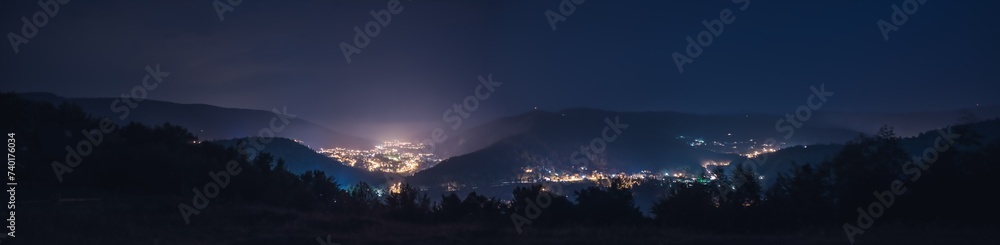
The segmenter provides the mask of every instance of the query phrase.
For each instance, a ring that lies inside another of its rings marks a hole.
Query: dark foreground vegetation
[[[367,183],[342,183],[318,170],[296,175],[284,169],[285,162],[263,151],[250,157],[237,149],[199,141],[186,129],[168,124],[153,127],[137,124],[117,126],[97,140],[93,130],[101,128],[101,119],[89,117],[72,104],[54,105],[26,101],[13,94],[1,94],[0,107],[5,118],[0,126],[8,132],[16,132],[18,145],[18,242],[41,244],[503,244],[583,244],[758,243],[849,243],[849,237],[860,243],[994,243],[1000,239],[996,232],[998,213],[995,197],[1000,159],[1000,141],[983,142],[971,126],[957,126],[951,129],[962,135],[930,162],[915,163],[889,128],[846,144],[835,158],[816,164],[803,163],[777,179],[773,187],[765,188],[750,166],[738,166],[729,171],[718,169],[703,177],[706,183],[662,184],[667,197],[653,205],[651,218],[639,211],[634,202],[632,188],[639,188],[620,178],[604,186],[559,193],[541,185],[515,189],[510,197],[498,198],[474,194],[431,197],[404,183],[391,190],[380,190]],[[76,160],[67,157],[84,140],[94,145]],[[218,191],[207,191],[208,184],[217,182]],[[228,170],[228,181],[221,181],[220,173]],[[206,191],[216,194],[198,200]]]

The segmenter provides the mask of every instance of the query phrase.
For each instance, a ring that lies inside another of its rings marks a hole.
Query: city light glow
[[[325,149],[321,148],[318,152],[329,157],[336,159],[347,166],[365,169],[372,172],[385,172],[396,173],[406,175],[411,175],[418,171],[432,167],[442,160],[429,153],[424,152],[425,145],[418,143],[414,143],[398,140],[384,142],[373,149],[363,150],[340,148]]]

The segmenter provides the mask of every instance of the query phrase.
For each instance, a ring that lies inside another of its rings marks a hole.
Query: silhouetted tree
[[[263,173],[271,172],[272,168],[271,164],[274,160],[274,156],[272,154],[265,152],[259,152],[255,157],[252,162],[253,166]]]
[[[708,225],[712,217],[712,213],[717,207],[716,203],[713,199],[713,192],[710,186],[694,183],[675,183],[674,187],[671,189],[671,193],[667,198],[657,201],[651,209],[651,212],[655,215],[655,219],[658,223],[676,226],[693,227],[704,227]]]
[[[310,190],[323,205],[336,209],[342,209],[347,208],[347,193],[341,189],[335,178],[331,176],[327,176],[325,172],[317,170],[311,170],[303,173],[300,177],[304,184],[308,186]]]
[[[630,188],[626,183],[626,179],[618,177],[611,180],[610,186],[606,187],[589,187],[583,190],[575,191],[577,197],[578,209],[582,217],[588,222],[595,224],[608,225],[622,223],[632,223],[642,220],[642,214],[635,205]]]
[[[749,207],[757,205],[761,202],[762,189],[757,174],[747,166],[740,163],[733,168],[733,189],[734,189],[733,196],[728,204],[737,207]]]
[[[407,183],[401,183],[395,192],[390,192],[385,198],[390,217],[414,221],[425,218],[430,211],[430,201],[426,194],[421,192]]]
[[[842,220],[852,220],[858,215],[856,209],[862,205],[866,207],[873,199],[872,191],[888,188],[890,183],[903,177],[901,169],[908,156],[901,148],[898,137],[894,134],[891,127],[883,126],[874,137],[861,137],[857,140],[846,144],[840,152],[831,161],[824,163],[832,168],[833,192],[833,199],[838,214]]]
[[[541,185],[536,184],[528,187],[516,187],[513,191],[513,198],[510,208],[511,217],[518,217],[519,221],[528,220],[533,225],[548,226],[569,223],[577,220],[576,216],[578,213],[577,207],[564,196],[551,190],[546,189]]]
[[[775,219],[772,225],[783,227],[797,227],[803,225],[817,225],[831,222],[833,209],[831,195],[830,170],[827,165],[822,165],[818,169],[809,164],[797,165],[792,162],[792,174],[779,174],[775,183],[767,193],[767,207],[769,215]]]
[[[349,205],[351,210],[355,212],[365,213],[377,210],[380,210],[383,205],[376,191],[371,186],[364,182],[359,182],[359,183],[351,187],[349,192],[350,200]]]
[[[442,200],[439,204],[434,207],[434,211],[435,215],[439,220],[448,221],[454,221],[458,220],[467,215],[464,210],[462,206],[462,201],[455,192],[451,192],[447,195],[442,195]]]

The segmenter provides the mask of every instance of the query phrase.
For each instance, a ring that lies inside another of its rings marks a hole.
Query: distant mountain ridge
[[[57,104],[65,102],[77,104],[87,113],[97,117],[104,117],[111,118],[116,122],[126,123],[135,121],[149,125],[160,125],[164,123],[170,123],[188,128],[202,140],[217,140],[251,136],[260,136],[262,129],[270,127],[270,122],[275,116],[275,112],[260,110],[228,108],[202,104],[182,104],[170,102],[151,100],[144,100],[138,103],[134,109],[130,109],[126,118],[122,121],[118,120],[122,113],[114,111],[111,105],[115,98],[66,98],[48,93],[23,93],[19,95],[26,99]],[[288,126],[273,135],[275,137],[284,137],[300,140],[313,147],[341,147],[366,149],[375,145],[372,141],[340,133],[312,122],[299,118],[291,118]],[[289,114],[295,114],[294,110],[289,110]]]
[[[682,136],[720,141],[758,142],[770,137],[779,138],[783,135],[774,131],[775,118],[761,115],[727,116],[703,115],[668,112],[617,112],[589,109],[572,109],[556,112],[534,111],[516,116],[504,118],[463,131],[449,144],[443,144],[441,151],[460,154],[442,162],[433,168],[418,173],[411,178],[416,182],[427,185],[435,185],[451,182],[468,182],[482,185],[511,181],[524,175],[524,168],[544,169],[559,172],[587,172],[599,170],[605,173],[634,173],[644,170],[656,172],[699,169],[707,162],[727,162],[742,158],[738,155],[726,154],[692,146]],[[789,144],[845,142],[860,133],[848,130],[805,126],[795,131],[795,140]],[[624,127],[615,139],[595,146],[604,148],[586,167],[575,163],[582,159],[580,147],[589,147],[596,141],[605,141],[609,121],[620,123]],[[475,149],[482,145],[489,145],[482,149]]]
[[[698,138],[705,137],[716,139],[724,139],[733,136],[744,140],[774,138],[778,139],[786,133],[775,131],[775,122],[783,116],[762,114],[726,115],[709,115],[664,111],[638,112],[618,112],[584,108],[577,108],[553,112],[536,110],[514,116],[502,118],[461,131],[445,142],[437,147],[436,153],[443,156],[455,156],[469,153],[486,147],[506,138],[541,128],[553,127],[559,128],[567,125],[555,125],[562,122],[602,122],[604,116],[617,115],[624,121],[638,122],[649,126],[650,133],[670,137],[685,136]],[[796,128],[793,137],[785,141],[791,144],[837,143],[849,140],[861,132],[838,127],[834,125],[809,121],[800,128]],[[594,135],[601,132],[591,132],[587,135]],[[570,128],[578,125],[567,124]]]
[[[894,127],[896,134],[906,137],[915,136],[930,129],[945,127],[949,125],[971,123],[1000,117],[1000,106],[978,106],[963,109],[939,111],[890,113],[862,112],[858,113],[832,111],[828,112],[816,113],[815,118],[810,123],[814,120],[818,126],[843,128],[861,132],[875,132],[880,126],[887,125]]]
[[[789,148],[773,155],[773,170],[779,171],[791,161],[815,163],[836,152],[839,144],[855,138],[860,134],[874,132],[867,129],[876,125],[894,125],[899,135],[908,136],[952,124],[956,121],[989,118],[1000,116],[1000,107],[978,107],[973,109],[922,113],[867,113],[817,112],[786,140],[786,132],[777,132],[775,123],[784,116],[763,114],[710,115],[663,111],[643,112],[620,112],[583,108],[570,109],[553,112],[538,110],[494,120],[452,134],[447,141],[436,146],[435,153],[447,159],[436,166],[420,172],[409,178],[412,182],[426,185],[459,182],[485,185],[525,178],[525,168],[558,171],[572,171],[583,172],[600,170],[606,173],[652,171],[695,170],[707,161],[742,161],[743,157],[691,146],[691,139],[704,139],[706,144],[757,141],[773,138],[790,145],[809,145],[810,149]],[[253,137],[268,126],[275,113],[269,111],[225,108],[201,104],[182,104],[144,99],[122,123],[137,122],[152,125],[171,123],[188,128],[201,139],[232,143],[233,138]],[[309,148],[336,146],[357,149],[371,149],[374,142],[340,133],[303,119],[293,118],[288,127],[273,136],[304,141],[305,146],[291,140],[278,140],[275,148],[289,160],[297,159],[295,165],[287,166],[292,172],[323,168],[347,179],[376,179],[378,174],[348,167]],[[23,97],[33,100],[54,103],[67,102],[77,104],[90,114],[99,117],[119,118],[110,106],[114,98],[65,98],[47,93],[22,93]],[[579,150],[605,134],[606,120],[615,120],[628,125],[614,142],[605,142],[603,151],[584,169],[574,162],[581,159]]]
[[[495,120],[460,132],[443,144],[437,146],[437,153],[452,157],[432,168],[418,173],[410,179],[425,185],[438,185],[451,182],[465,182],[483,185],[514,180],[525,175],[524,168],[544,168],[564,170],[573,168],[573,152],[594,138],[601,137],[604,118],[617,118],[629,126],[617,141],[607,143],[605,152],[601,156],[604,166],[590,166],[590,170],[600,168],[607,173],[623,172],[637,172],[641,170],[660,171],[676,169],[698,169],[704,161],[743,161],[744,157],[698,149],[679,141],[676,137],[704,138],[708,141],[737,141],[742,142],[772,138],[785,143],[783,147],[798,145],[811,145],[809,149],[794,147],[781,151],[763,171],[780,171],[791,162],[819,162],[840,150],[840,145],[862,134],[872,134],[875,130],[858,131],[846,128],[868,129],[883,125],[896,126],[898,136],[909,137],[933,129],[947,126],[961,120],[980,120],[1000,114],[996,107],[983,107],[975,110],[962,110],[939,112],[886,114],[870,113],[833,113],[829,115],[818,113],[794,131],[790,138],[785,140],[786,132],[775,131],[775,124],[783,116],[760,114],[728,115],[706,115],[672,112],[618,112],[590,109],[570,109],[557,112],[535,111]],[[867,123],[844,123],[845,118],[853,118]],[[916,140],[904,140],[908,147]]]
[[[758,162],[763,161],[757,169],[758,173],[767,177],[765,186],[772,184],[775,177],[780,173],[787,173],[791,168],[792,164],[802,165],[804,164],[817,165],[825,161],[830,160],[842,150],[844,143],[824,144],[790,147],[757,158]],[[964,135],[960,134],[960,137],[978,142],[985,145],[1000,140],[1000,119],[992,119],[983,121],[963,124],[970,131]],[[915,136],[905,137],[900,137],[900,147],[910,155],[921,156],[926,148],[933,146],[935,141],[941,134],[938,130],[946,133],[950,128],[954,129],[954,125],[937,129],[930,129],[919,133]],[[964,150],[959,148],[956,150]]]
[[[287,138],[270,138],[268,143],[263,143],[261,151],[271,154],[277,159],[283,159],[286,163],[285,168],[291,172],[297,174],[301,174],[307,171],[314,170],[320,170],[325,172],[329,176],[336,177],[338,181],[343,184],[353,184],[359,181],[363,181],[374,184],[379,183],[385,179],[380,173],[374,173],[344,165],[340,162],[332,158],[320,154],[306,146]],[[257,137],[246,137],[224,140],[211,141],[228,147],[237,147],[240,141],[245,141],[256,140],[259,142],[266,142]]]

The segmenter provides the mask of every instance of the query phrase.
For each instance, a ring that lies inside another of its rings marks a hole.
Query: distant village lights
[[[420,152],[426,146],[419,144],[396,140],[385,142],[374,149],[360,150],[342,148],[324,149],[322,148],[316,152],[338,160],[343,164],[351,167],[362,168],[371,172],[380,172],[404,174],[411,174],[415,172],[432,166],[441,161],[432,154]]]

